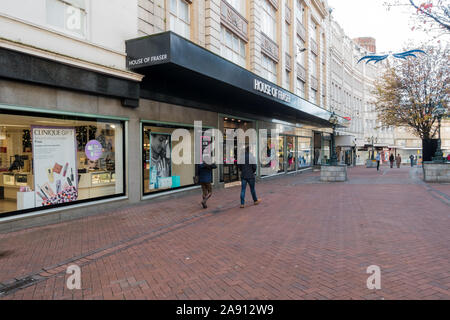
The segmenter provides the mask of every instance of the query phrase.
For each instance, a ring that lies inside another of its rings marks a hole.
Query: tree
[[[379,121],[385,126],[410,127],[414,134],[422,139],[432,139],[437,132],[436,118],[433,114],[434,109],[439,103],[448,110],[450,91],[450,48],[433,47],[429,46],[420,48],[428,53],[417,58],[392,61],[393,65],[388,64],[382,76],[376,81],[374,93]]]
[[[440,30],[444,34],[450,34],[450,5],[448,0],[429,0],[422,2],[415,0],[391,0],[385,3],[389,8],[397,6],[404,6],[409,7],[414,10],[413,14],[418,23],[416,23],[413,29],[422,29],[426,31],[435,31]]]

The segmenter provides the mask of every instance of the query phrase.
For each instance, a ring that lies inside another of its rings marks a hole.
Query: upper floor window
[[[314,75],[312,76],[316,77],[318,76],[317,69],[317,57],[315,55],[311,54],[309,56],[310,59],[308,60],[310,61],[309,68],[311,75]]]
[[[174,32],[179,34],[188,39],[190,38],[190,24],[189,5],[186,1],[182,0],[170,0],[170,30]]]
[[[301,0],[297,0],[296,11],[296,17],[299,22],[303,24],[304,24],[304,8],[303,1]]]
[[[275,62],[264,54],[262,54],[262,76],[269,81],[274,82],[272,83],[277,83],[277,67]]]
[[[310,22],[310,38],[314,40],[315,41],[317,41],[317,25],[312,19]]]
[[[297,49],[296,56],[296,60],[301,66],[305,66],[306,50],[305,51],[306,46],[304,41],[299,37],[297,35],[297,43],[296,45]]]
[[[56,29],[80,37],[86,37],[86,28],[87,30],[86,21],[86,5],[85,0],[46,0],[46,20],[47,24]]]
[[[305,82],[300,79],[297,78],[296,85],[296,94],[301,97],[304,98],[305,98]]]
[[[285,70],[285,74],[283,83],[283,87],[287,90],[290,90],[290,72],[287,70]]]
[[[221,55],[225,58],[245,68],[246,64],[246,57],[245,42],[227,29],[223,26],[221,26]]]
[[[268,1],[269,0],[263,0],[262,3],[262,32],[266,34],[269,38],[276,42],[276,12],[274,8]]]
[[[283,40],[285,47],[285,51],[288,52],[290,51],[290,37],[289,24],[287,23],[285,23],[284,42]]]
[[[227,0],[228,3],[242,15],[245,16],[245,11],[246,13],[245,6],[245,0]]]

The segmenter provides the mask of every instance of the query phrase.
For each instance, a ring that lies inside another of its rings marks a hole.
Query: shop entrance
[[[221,177],[220,181],[226,184],[234,183],[240,181],[240,176],[237,164],[238,151],[238,144],[237,137],[233,136],[227,136],[226,131],[230,129],[234,130],[241,129],[245,131],[251,128],[254,128],[254,122],[252,121],[237,118],[229,117],[224,117],[223,120],[223,137],[224,135],[223,154],[224,160],[223,164],[223,168],[221,171]],[[227,141],[231,139],[233,140],[234,149],[232,148],[227,152],[226,147]]]

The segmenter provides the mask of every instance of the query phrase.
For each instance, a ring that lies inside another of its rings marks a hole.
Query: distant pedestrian
[[[207,204],[206,204],[208,200],[212,195],[212,170],[217,168],[216,164],[212,163],[211,164],[210,157],[208,156],[204,156],[203,163],[199,165],[198,170],[199,182],[202,188],[202,193],[203,199],[201,203],[201,204],[205,209],[207,208]]]
[[[253,200],[255,205],[258,205],[260,202],[256,196],[255,185],[256,182],[255,175],[257,167],[256,165],[256,161],[252,155],[250,154],[249,147],[246,147],[245,152],[243,157],[244,163],[238,163],[238,167],[241,172],[241,180],[242,184],[241,191],[241,208],[245,208],[245,197],[247,184],[249,185]]]
[[[398,168],[400,168],[402,159],[399,153],[396,158],[397,169]]]
[[[377,171],[379,171],[380,165],[381,157],[380,153],[377,153],[376,157],[377,167]]]
[[[394,163],[395,159],[394,154],[391,154],[389,158],[390,164],[390,168],[393,168]]]
[[[412,155],[410,155],[410,164],[412,168],[414,165],[414,156]]]

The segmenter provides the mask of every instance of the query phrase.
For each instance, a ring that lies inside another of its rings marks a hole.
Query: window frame
[[[31,213],[37,213],[50,210],[50,211],[79,206],[77,205],[93,203],[94,204],[99,201],[118,199],[127,195],[127,166],[126,157],[127,143],[126,139],[127,135],[127,126],[128,118],[110,117],[100,115],[78,114],[67,112],[50,111],[30,110],[33,108],[23,107],[8,107],[0,104],[0,111],[4,114],[19,116],[24,116],[48,119],[63,120],[87,121],[120,124],[122,127],[122,147],[123,153],[121,158],[122,162],[123,188],[121,193],[69,202],[65,203],[12,211],[10,212],[0,213],[0,220],[4,218],[18,216]]]

